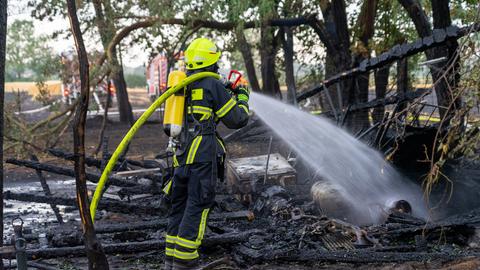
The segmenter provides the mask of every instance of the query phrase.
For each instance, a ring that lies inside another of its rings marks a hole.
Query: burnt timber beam
[[[165,240],[152,240],[140,242],[115,243],[109,244],[104,244],[103,248],[106,254],[115,254],[122,253],[120,254],[136,253],[144,251],[161,250],[165,248]],[[261,233],[261,230],[254,229],[249,231],[227,233],[213,236],[210,236],[203,240],[202,248],[211,248],[220,245],[232,245],[246,241],[250,238],[251,235]],[[81,257],[86,255],[84,246],[74,246],[76,247],[47,248],[27,250],[27,256],[31,259],[43,258],[43,259],[60,257],[71,256]],[[6,253],[3,258],[15,258],[15,253]]]
[[[456,259],[474,257],[478,257],[480,254],[477,252],[470,252],[463,254],[453,254],[445,252],[380,252],[356,250],[350,250],[348,251],[308,251],[294,255],[290,254],[271,254],[267,257],[261,258],[265,261],[313,262],[318,261],[326,262],[359,263],[379,263],[415,261],[420,262],[432,261],[443,262],[451,261]]]
[[[431,90],[430,88],[419,88],[415,90],[417,91],[412,92],[408,92],[404,94],[399,95],[397,94],[383,98],[373,100],[368,102],[356,104],[352,105],[350,110],[351,112],[363,109],[367,109],[388,105],[395,104],[399,102],[412,100],[420,97],[424,95],[429,93]]]
[[[100,221],[96,221],[95,232],[99,234],[105,234],[129,231],[157,230],[164,228],[168,225],[168,218],[157,218],[152,220],[140,221],[125,223],[116,223]],[[232,212],[212,213],[209,217],[209,221],[225,221],[242,220],[249,221],[254,218],[253,212],[246,210]],[[79,223],[72,226],[72,224],[56,226],[47,233],[50,235],[71,235],[76,232],[81,233],[80,225]]]
[[[108,210],[106,211],[114,212],[130,214],[135,213],[135,214],[158,215],[166,211],[163,206],[151,206],[131,204],[105,198],[100,201],[99,205],[99,209]],[[9,191],[5,191],[3,194],[5,200],[13,200],[27,202],[50,204],[70,206],[77,207],[76,198],[69,198],[52,196],[48,196],[24,193],[16,193]]]
[[[433,35],[418,39],[413,42],[395,46],[386,52],[374,58],[366,59],[360,63],[357,67],[351,69],[337,74],[325,80],[320,84],[309,90],[307,90],[297,95],[297,102],[304,100],[320,92],[324,89],[338,82],[386,65],[407,57],[411,56],[429,49],[443,45],[450,40],[458,39],[471,33],[480,31],[480,23],[477,23],[470,26],[459,28],[455,26],[451,26],[443,29],[435,29],[432,34]]]
[[[20,160],[12,158],[6,159],[6,163],[14,164],[15,165],[30,168],[36,170],[45,171],[66,176],[75,177],[75,173],[73,169],[66,168],[49,164],[42,163],[33,161],[24,160]],[[111,185],[122,187],[129,187],[135,186],[139,185],[135,182],[115,177],[110,176],[107,182]],[[100,178],[99,174],[90,173],[86,173],[87,180],[96,184]]]
[[[49,186],[43,173],[41,170],[36,170],[37,177],[38,177],[45,195],[45,196],[50,197],[52,196]],[[59,224],[63,224],[63,219],[58,208],[55,204],[50,204],[50,206],[55,215],[57,220]],[[37,162],[39,162],[38,157],[37,159],[36,155],[32,154],[31,157],[32,161]]]
[[[73,161],[74,161],[74,154],[69,152],[64,151],[59,149],[47,149],[47,152],[52,155],[66,160]],[[135,160],[120,158],[116,165],[115,164],[114,170],[118,170],[123,162],[125,161],[131,165],[141,167],[148,168],[152,167],[144,163],[145,162]],[[95,167],[101,169],[102,165],[102,160],[91,157],[86,157],[86,165],[88,166]],[[108,158],[112,157],[108,154]]]

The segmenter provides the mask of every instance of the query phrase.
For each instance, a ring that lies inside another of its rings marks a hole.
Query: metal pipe
[[[17,264],[17,269],[20,270],[27,270],[27,264],[26,245],[26,241],[24,237],[22,232],[23,230],[23,220],[20,218],[16,218],[12,221],[15,238],[14,236],[15,248],[15,253]],[[20,224],[15,224],[15,220],[20,220]]]

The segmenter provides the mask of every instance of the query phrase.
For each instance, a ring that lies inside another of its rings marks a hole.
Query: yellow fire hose
[[[139,118],[130,129],[115,150],[107,164],[100,178],[91,202],[90,209],[92,219],[93,223],[95,220],[96,210],[100,199],[102,195],[102,192],[110,174],[119,157],[124,151],[131,140],[138,130],[148,119],[160,105],[164,103],[171,95],[193,82],[206,77],[213,77],[219,80],[220,76],[218,74],[211,72],[199,72],[188,77],[178,84],[170,88],[157,99],[155,101]]]

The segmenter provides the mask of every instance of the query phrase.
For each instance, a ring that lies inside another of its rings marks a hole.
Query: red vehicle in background
[[[184,70],[184,52],[180,52],[175,55],[176,62],[175,65],[168,70],[168,61],[166,56],[164,53],[160,53],[152,59],[148,65],[146,70],[147,90],[149,97],[153,100],[163,93],[167,87],[167,79],[168,75],[171,70]]]

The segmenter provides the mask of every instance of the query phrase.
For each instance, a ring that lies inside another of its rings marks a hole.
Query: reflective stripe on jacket
[[[195,82],[188,86],[187,95],[187,121],[188,125],[187,129],[190,135],[183,148],[177,151],[176,160],[176,165],[191,164],[198,162],[210,162],[216,148],[216,155],[221,156],[225,154],[225,146],[221,138],[215,132],[216,126],[220,121],[226,125],[229,129],[238,129],[244,126],[248,123],[249,115],[248,116],[249,109],[247,104],[237,101],[224,86],[220,81],[210,77]]]

